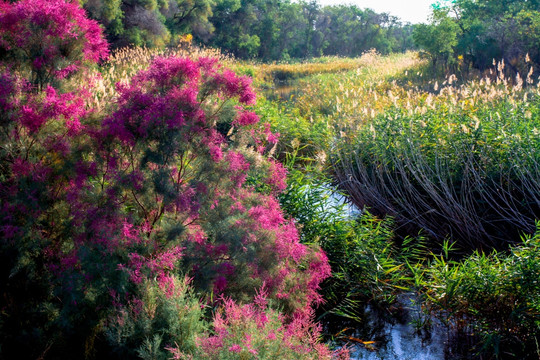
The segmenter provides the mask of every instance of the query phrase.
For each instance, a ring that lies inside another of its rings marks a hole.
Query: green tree
[[[457,39],[457,44],[453,45],[455,57],[459,56],[463,58],[463,64],[466,69],[470,66],[481,69],[485,69],[492,66],[494,60],[503,60],[513,72],[528,71],[528,67],[524,61],[527,53],[534,64],[539,64],[538,51],[538,20],[540,8],[540,2],[536,0],[527,1],[517,0],[458,0],[452,1],[446,0],[438,3],[434,6],[434,14],[431,26],[436,27],[442,25],[441,14],[445,14],[444,26],[449,27],[452,21],[459,29]],[[436,36],[424,26],[419,26],[415,38],[416,44],[431,54],[448,52],[448,45],[444,42],[434,42],[427,40],[431,37],[434,41]]]
[[[415,27],[413,33],[414,42],[425,51],[425,55],[431,60],[434,66],[441,65],[447,70],[456,63],[455,48],[458,43],[458,36],[460,31],[459,27],[452,18],[450,18],[446,12],[436,10],[433,15],[434,20],[432,24],[420,24]]]
[[[164,12],[166,19],[166,25],[173,35],[193,34],[198,41],[207,41],[213,32],[214,27],[210,20],[213,14],[213,9],[216,4],[214,0],[169,0],[168,6]]]
[[[214,35],[210,41],[210,45],[218,47],[241,58],[247,58],[252,57],[257,54],[260,43],[260,39],[254,37],[253,28],[257,21],[256,8],[253,0],[218,0],[213,12],[211,20],[215,28]]]

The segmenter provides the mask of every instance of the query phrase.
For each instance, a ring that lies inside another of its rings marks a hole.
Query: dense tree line
[[[463,69],[475,68],[483,70],[493,65],[493,60],[504,60],[507,67],[513,71],[528,72],[530,67],[526,62],[540,64],[540,1],[536,0],[445,0],[435,5],[431,23],[416,26],[413,35],[416,44],[423,49],[435,65],[440,65],[451,71],[459,67]]]
[[[196,43],[220,48],[241,58],[258,58],[264,60],[283,60],[324,55],[356,56],[374,47],[383,54],[413,48],[412,25],[401,23],[399,19],[386,13],[381,14],[352,5],[322,6],[315,1],[267,0],[84,0],[84,6],[91,17],[98,20],[105,26],[108,39],[114,47],[129,45],[161,46],[177,43],[180,36],[192,35]]]

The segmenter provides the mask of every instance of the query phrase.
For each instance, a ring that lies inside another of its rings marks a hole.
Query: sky
[[[398,17],[402,20],[412,23],[419,23],[426,22],[430,13],[431,5],[437,0],[319,0],[320,5],[354,4],[361,8],[370,8],[379,13],[385,12]]]

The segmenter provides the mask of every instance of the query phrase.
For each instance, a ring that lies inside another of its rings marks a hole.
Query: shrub
[[[45,85],[56,79],[61,79],[70,75],[80,68],[84,63],[95,63],[108,57],[108,44],[102,37],[102,31],[98,23],[87,18],[84,10],[75,2],[67,2],[63,0],[24,0],[15,2],[0,2],[0,59],[4,65],[23,72],[32,84],[44,89]]]
[[[156,281],[146,280],[138,286],[138,292],[141,297],[124,304],[117,303],[115,312],[108,320],[106,334],[110,343],[114,345],[115,351],[119,356],[132,358],[139,357],[145,359],[170,359],[170,354],[166,347],[173,346],[183,353],[188,354],[196,353],[198,339],[207,328],[209,324],[205,321],[203,308],[190,286],[190,280],[186,278],[182,280],[173,277],[171,284],[174,290],[160,286]]]
[[[280,164],[266,157],[265,150],[277,140],[267,127],[258,125],[258,116],[245,107],[256,100],[248,79],[221,67],[215,59],[158,58],[126,84],[117,85],[118,97],[107,115],[85,108],[90,90],[63,94],[50,79],[63,77],[54,71],[73,59],[72,65],[82,65],[81,59],[96,60],[106,53],[100,39],[86,38],[67,59],[54,52],[72,37],[80,41],[87,34],[100,37],[100,32],[84,32],[86,24],[91,28],[96,24],[80,20],[80,27],[56,22],[71,22],[72,18],[46,19],[44,43],[52,43],[47,73],[24,79],[26,69],[11,67],[0,76],[0,100],[6,111],[0,115],[1,270],[0,333],[2,352],[24,358],[41,356],[89,358],[103,353],[132,354],[136,348],[140,356],[166,356],[165,347],[177,346],[185,353],[197,353],[194,339],[206,326],[201,317],[200,305],[219,306],[220,295],[230,297],[241,307],[253,301],[261,288],[283,313],[282,322],[311,324],[311,306],[322,300],[317,290],[330,271],[325,254],[316,247],[300,244],[294,221],[285,218],[275,197],[284,189],[286,172]],[[2,4],[2,17],[26,6],[54,15],[85,14],[64,3]],[[26,27],[33,18],[21,11],[21,19],[11,18],[14,25],[4,30],[2,46],[18,35],[10,32]],[[187,273],[193,280],[189,286],[183,280]],[[42,71],[31,63],[30,72]]]
[[[254,304],[239,305],[230,300],[226,300],[223,307],[216,315],[213,322],[213,332],[199,339],[201,345],[199,353],[194,359],[313,359],[348,358],[347,350],[341,350],[332,354],[327,347],[319,343],[320,325],[315,325],[304,317],[295,317],[292,321],[284,322],[283,316],[270,307],[263,290],[255,300]],[[176,354],[175,359],[183,358]]]
[[[242,130],[258,121],[258,116],[243,109],[239,105],[254,102],[254,96],[245,77],[238,77],[228,70],[221,70],[214,60],[202,59],[195,63],[185,58],[156,59],[148,70],[137,75],[131,85],[120,90],[119,109],[106,120],[99,135],[102,169],[107,168],[107,175],[128,184],[133,208],[132,216],[136,215],[147,236],[167,239],[169,245],[176,239],[185,249],[183,259],[186,268],[196,271],[195,284],[201,287],[211,287],[218,294],[227,288],[238,299],[248,295],[265,282],[272,296],[278,296],[293,311],[320,299],[316,292],[319,276],[328,276],[325,257],[298,243],[298,234],[293,224],[285,220],[278,205],[271,194],[282,191],[285,174],[277,163],[263,161],[260,151],[265,148],[254,130]],[[257,178],[268,188],[269,194],[258,193],[245,184],[249,177]],[[227,145],[227,136],[238,140]],[[238,97],[239,103],[232,102],[232,97]],[[112,158],[115,166],[109,165]]]
[[[31,343],[36,345],[18,350],[21,357],[38,356],[54,342],[63,340],[57,329],[61,309],[53,283],[57,281],[52,268],[76,266],[70,260],[71,247],[69,239],[72,234],[69,210],[65,202],[70,182],[75,187],[78,170],[81,175],[92,170],[78,162],[76,153],[84,128],[81,122],[86,114],[81,97],[71,93],[61,94],[49,86],[44,93],[35,93],[33,87],[25,81],[12,74],[5,73],[0,76],[1,100],[7,105],[1,115],[1,140],[0,167],[3,173],[0,177],[1,219],[1,249],[2,269],[1,286],[4,292],[2,306],[6,311],[2,317],[2,335],[3,351],[8,354],[22,344]],[[66,254],[60,263],[56,263],[57,257],[51,255],[59,251]]]

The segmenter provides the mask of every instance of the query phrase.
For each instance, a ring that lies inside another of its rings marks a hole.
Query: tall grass
[[[345,58],[333,56],[313,59],[298,63],[286,64],[288,63],[268,64],[260,64],[253,67],[256,69],[255,76],[260,79],[269,82],[277,82],[297,79],[320,74],[334,74],[350,70],[354,70],[366,66],[376,54],[374,49],[357,58]]]
[[[441,89],[435,84],[431,92],[394,86],[385,96],[393,102],[383,112],[374,115],[368,122],[359,115],[354,119],[344,119],[338,127],[331,158],[338,181],[358,206],[371,208],[376,214],[392,214],[401,225],[424,229],[434,238],[440,241],[448,236],[459,241],[460,247],[477,247],[503,246],[509,239],[518,240],[520,231],[533,232],[535,219],[540,215],[540,141],[538,135],[540,124],[540,89],[535,86],[523,87],[519,80],[514,84],[500,76],[495,83],[488,78],[455,87],[449,81]]]
[[[415,53],[409,52],[402,54],[395,54],[388,56],[382,56],[374,52],[368,52],[358,59],[360,66],[351,71],[329,74],[320,74],[312,77],[302,84],[302,95],[296,99],[294,105],[303,116],[317,118],[324,117],[333,125],[343,125],[347,122],[356,123],[361,119],[365,121],[386,109],[393,101],[393,97],[387,92],[395,87],[395,83],[390,80],[410,69],[422,65],[423,61],[417,58]]]

